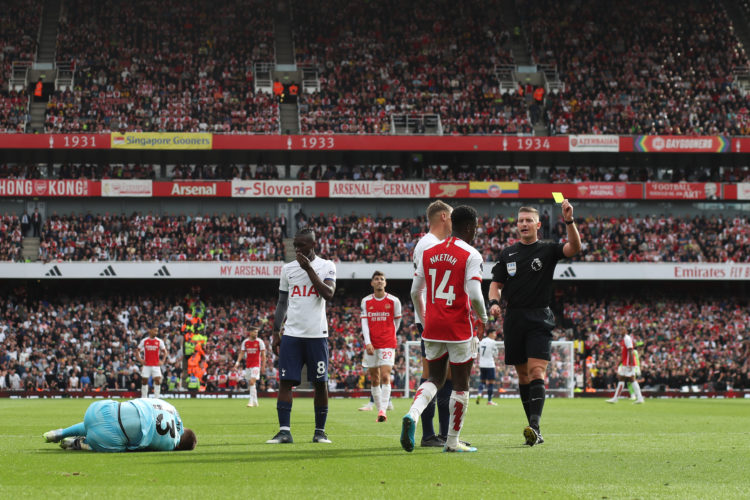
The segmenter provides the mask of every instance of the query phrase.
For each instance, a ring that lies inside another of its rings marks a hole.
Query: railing
[[[553,93],[557,94],[565,91],[565,84],[560,80],[556,65],[548,64],[538,64],[538,68],[542,73],[545,81],[544,86],[546,94]]]
[[[518,89],[518,84],[515,76],[516,66],[512,64],[503,64],[499,65],[496,65],[494,69],[494,73],[498,81],[501,94],[513,93]]]
[[[258,63],[254,63],[253,67],[254,83],[254,92],[261,92],[272,93],[272,87],[273,81],[272,74],[275,64],[266,62],[260,62]]]
[[[410,135],[443,135],[443,129],[440,115],[436,114],[418,114],[414,115],[398,114],[391,114],[391,134],[394,135],[398,134],[401,135],[405,134]]]
[[[732,73],[734,81],[733,85],[738,89],[744,98],[750,91],[750,68],[746,66],[735,67]]]
[[[72,63],[59,61],[54,64],[56,69],[55,88],[57,90],[71,90],[74,85],[75,69]]]
[[[14,61],[12,65],[10,78],[9,79],[9,90],[13,90],[20,91],[25,90],[28,83],[28,74],[33,64],[31,61]]]
[[[320,86],[319,73],[317,67],[310,65],[306,65],[302,66],[299,66],[299,68],[302,72],[302,91],[305,92],[311,93],[320,91]]]

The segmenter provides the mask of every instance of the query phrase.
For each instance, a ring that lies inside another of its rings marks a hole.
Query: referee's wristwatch
[[[575,223],[575,219],[573,219],[569,221],[568,220],[564,220],[564,221],[566,225],[570,225]]]

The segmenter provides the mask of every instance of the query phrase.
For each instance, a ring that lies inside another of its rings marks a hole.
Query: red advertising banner
[[[231,197],[232,193],[231,182],[225,181],[186,181],[182,182],[153,182],[153,197]]]
[[[750,137],[737,137],[732,139],[731,148],[731,152],[736,153],[745,153],[750,152]]]
[[[568,151],[568,140],[566,136],[550,137],[486,136],[405,136],[383,135],[285,135],[281,136],[265,135],[213,135],[213,149],[260,150],[328,151],[335,150],[366,151],[538,151]]]
[[[680,182],[676,183],[645,183],[645,199],[707,200],[705,199],[713,200],[718,199],[721,195],[720,189],[721,185],[716,183],[695,183]]]
[[[587,182],[575,184],[519,184],[519,198],[540,198],[538,199],[552,198],[552,192],[561,192],[566,198],[573,199],[643,199],[643,184],[638,183],[602,182]]]
[[[0,197],[96,197],[101,196],[101,187],[99,182],[82,179],[58,180],[35,180],[13,179],[0,179]]]
[[[429,196],[432,198],[470,198],[469,182],[437,182],[435,183],[430,183],[430,192]]]
[[[110,134],[0,134],[0,149],[110,149]]]

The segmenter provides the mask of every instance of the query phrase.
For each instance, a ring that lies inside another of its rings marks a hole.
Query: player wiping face
[[[296,253],[296,259],[302,268],[306,270],[306,265],[309,265],[310,262],[315,259],[315,252],[314,250],[316,241],[314,233],[307,233],[305,234],[300,234],[296,235],[293,241],[293,245]]]

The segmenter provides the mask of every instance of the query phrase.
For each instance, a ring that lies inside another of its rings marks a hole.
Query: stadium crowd
[[[613,388],[616,383],[616,369],[620,360],[622,334],[627,333],[633,336],[640,359],[644,387],[677,389],[725,391],[729,388],[750,389],[750,342],[747,323],[750,307],[746,297],[703,297],[695,299],[656,297],[633,297],[591,298],[582,301],[568,300],[564,307],[564,321],[574,332],[574,336],[585,343],[587,380],[594,389]]]
[[[463,164],[438,164],[404,166],[399,164],[308,164],[292,167],[290,178],[321,181],[336,180],[424,180],[438,182],[465,181],[484,181],[540,183],[618,182],[716,182],[733,183],[750,181],[750,166],[676,168],[641,166],[637,167],[573,166],[537,166],[534,171],[528,166]],[[0,164],[0,179],[87,179],[91,180],[112,179],[195,180],[263,180],[286,179],[284,165],[264,164],[165,164],[79,163],[41,164]]]
[[[253,61],[273,61],[273,26],[271,5],[265,2],[253,1],[250,5],[236,0],[219,4],[190,1],[168,0],[157,4],[144,0],[130,2],[75,0],[65,3],[57,43],[57,59],[75,65],[75,88],[55,91],[48,104],[45,127],[48,132],[172,131],[195,132],[278,133],[278,104],[267,94],[253,92]]]
[[[10,88],[8,79],[12,72],[13,62],[32,62],[35,58],[37,43],[36,37],[40,19],[42,2],[38,0],[11,0],[3,3],[3,13],[0,19],[0,133],[23,133],[29,118],[28,109],[28,95],[23,91],[16,91]]]
[[[676,8],[669,1],[589,2],[582,4],[547,0],[518,2],[525,23],[535,62],[556,66],[566,89],[561,93],[548,95],[547,112],[551,131],[558,134],[577,134],[746,135],[750,130],[750,112],[747,100],[734,85],[733,69],[748,65],[747,55],[735,35],[725,11],[718,1],[688,0]]]
[[[334,0],[323,3],[292,1],[295,22],[293,26],[297,65],[316,68],[319,73],[320,91],[300,95],[300,122],[303,133],[351,133],[392,134],[391,114],[419,117],[424,114],[439,114],[444,134],[466,134],[531,133],[525,100],[517,94],[501,94],[494,71],[495,65],[513,62],[508,46],[510,36],[499,12],[500,5],[476,1],[458,3],[442,0],[425,9],[415,5],[410,9],[393,0],[375,4]]]
[[[96,261],[107,260],[130,261],[149,261],[153,260],[178,261],[234,260],[239,261],[277,261],[284,260],[283,236],[284,232],[283,221],[266,215],[227,216],[226,214],[165,216],[135,213],[130,216],[104,213],[93,215],[89,213],[84,215],[53,215],[44,221],[38,256],[43,261]]]
[[[139,294],[107,293],[70,296],[54,294],[31,298],[24,287],[19,287],[5,294],[0,304],[0,390],[71,390],[138,389],[141,384],[134,351],[148,326],[157,325],[168,352],[163,385],[175,390],[183,373],[182,335],[180,328],[188,308],[177,294]],[[700,301],[662,297],[652,300],[623,297],[610,299],[595,298],[565,299],[555,332],[557,340],[583,340],[586,354],[576,366],[579,382],[585,368],[587,386],[601,389],[612,388],[620,353],[619,342],[622,331],[629,331],[637,341],[646,387],[698,390],[750,389],[750,357],[746,320],[749,311],[746,298],[724,296]],[[267,298],[220,294],[203,297],[206,308],[207,364],[203,386],[218,390],[242,390],[241,371],[235,368],[245,327],[252,322],[260,326],[260,337],[266,345],[266,371],[261,378],[261,389],[270,390],[277,388],[277,370],[269,342],[275,305],[275,283]],[[331,390],[366,388],[365,372],[361,366],[363,346],[360,330],[360,297],[338,296],[327,306],[331,357],[329,373]],[[410,301],[402,296],[404,319],[398,333],[399,343],[418,339]],[[399,354],[394,372],[394,387],[403,388],[406,374],[403,354]],[[501,388],[514,390],[515,379],[499,360]],[[550,373],[551,382],[565,377],[564,368],[553,363]],[[497,340],[502,340],[501,319],[491,321],[489,327],[500,332]]]
[[[283,238],[294,232],[284,218],[255,215],[236,216],[224,214],[186,215],[172,216],[136,213],[130,214],[89,214],[54,215],[43,221],[38,259],[45,261],[192,261],[218,260],[225,261],[280,261],[285,259]],[[610,217],[578,216],[577,221],[584,245],[575,261],[592,262],[750,262],[750,225],[747,217],[711,215],[685,217],[655,215]],[[424,218],[394,218],[390,216],[317,214],[309,216],[300,211],[293,220],[297,228],[308,226],[316,231],[320,254],[335,261],[410,262],[414,245],[428,229]],[[498,250],[516,241],[515,218],[485,215],[481,219],[474,245],[488,262],[494,261]],[[22,227],[17,216],[6,215],[0,228],[0,260],[20,260],[21,237],[28,234],[29,227]],[[541,215],[540,238],[562,241],[567,232],[561,219],[553,219],[545,209]]]

